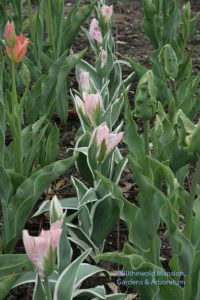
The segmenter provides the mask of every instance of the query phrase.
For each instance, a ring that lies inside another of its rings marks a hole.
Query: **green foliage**
[[[48,186],[52,182],[65,172],[74,162],[77,156],[74,156],[67,159],[53,163],[35,172],[30,176],[26,178],[20,178],[21,183],[17,186],[12,186],[12,175],[8,171],[1,167],[1,191],[0,195],[3,211],[4,222],[3,243],[3,248],[5,252],[12,252],[16,243],[20,236],[26,222],[29,217],[32,210],[43,192]],[[6,185],[6,189],[4,189],[5,183]]]

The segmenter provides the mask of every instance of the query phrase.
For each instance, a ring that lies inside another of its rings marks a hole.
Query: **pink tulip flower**
[[[27,48],[30,41],[27,37],[26,39],[25,36],[21,34],[16,37],[15,46],[14,44],[13,53],[14,61],[17,63],[21,62],[23,59],[27,51]],[[11,59],[12,51],[10,47],[6,47],[7,54]]]
[[[92,40],[96,40],[98,42],[96,43],[102,44],[102,39],[103,41],[102,34],[99,27],[99,23],[96,18],[93,18],[90,25],[89,33]]]
[[[107,59],[107,52],[104,50],[102,50],[101,55],[101,68],[102,68],[106,65]]]
[[[87,115],[92,124],[95,125],[95,113],[102,112],[103,110],[103,103],[101,95],[99,93],[95,94],[89,94],[85,92],[83,92],[84,108]]]
[[[81,109],[82,113],[87,116],[92,125],[95,126],[96,124],[96,120],[101,113],[102,113],[104,109],[103,105],[103,101],[101,96],[99,93],[95,94],[88,94],[87,92],[83,92],[83,102],[80,97],[76,96],[75,97],[76,104],[79,109]]]
[[[103,123],[97,127],[97,146],[101,146],[103,142],[104,141],[107,146],[109,143],[109,129],[106,124],[107,123]]]
[[[54,255],[53,255],[59,243],[60,238],[62,230],[61,228],[62,224],[62,221],[57,221],[51,224],[50,230],[42,230],[38,237],[32,236],[30,236],[27,230],[23,230],[23,241],[26,252],[29,259],[33,265],[36,271],[43,278],[50,275],[52,273],[54,264]]]
[[[8,21],[5,27],[5,38],[6,46],[12,48],[14,47],[16,39],[15,28],[13,21],[11,22]]]
[[[103,5],[101,9],[101,13],[106,22],[109,22],[110,21],[113,14],[113,5],[109,6],[105,5]]]
[[[90,88],[90,76],[89,72],[83,71],[80,72],[79,82],[79,86],[81,90],[85,92],[89,92]]]
[[[123,137],[123,132],[120,132],[116,134],[111,134],[109,133],[109,129],[106,123],[104,122],[96,128],[96,131],[94,132],[94,136],[96,136],[96,140],[97,148],[99,148],[99,150],[97,156],[100,156],[100,161],[102,161],[112,153],[112,152],[115,148],[121,141]],[[103,146],[101,145],[105,145],[105,147]],[[105,148],[104,149],[104,150],[101,149]],[[101,152],[104,151],[104,153]]]

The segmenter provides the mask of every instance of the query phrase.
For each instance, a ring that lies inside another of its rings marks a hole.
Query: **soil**
[[[126,60],[130,58],[142,64],[147,67],[150,67],[149,58],[152,48],[148,41],[145,37],[142,28],[142,22],[143,14],[138,0],[118,0],[109,2],[114,5],[113,31],[116,44],[116,53],[119,59],[124,59]],[[66,157],[66,149],[74,146],[74,137],[76,132],[79,127],[79,121],[73,107],[70,107],[68,123],[66,127],[60,124],[56,115],[53,120],[60,126],[60,158]],[[43,196],[41,200],[47,199],[51,199],[55,193],[61,198],[74,196],[75,192],[70,181],[70,175],[78,177],[75,167],[66,176],[61,178],[49,188]],[[119,222],[117,226],[112,232],[108,238],[105,245],[105,251],[118,251],[122,250],[124,242],[128,240],[128,233],[126,227],[123,222]],[[99,284],[104,284],[109,293],[118,292],[125,292],[132,299],[139,299],[134,291],[126,287],[122,289],[116,285],[116,276],[112,276],[112,280],[100,277],[92,279],[86,282],[85,286],[91,287],[96,285],[97,279]],[[130,201],[134,201],[137,194],[137,188],[132,179],[131,173],[124,173],[120,183],[125,195]],[[11,291],[7,298],[9,300],[27,300],[32,299],[32,293],[33,285],[25,285]],[[197,73],[200,69],[200,60],[199,56],[200,50],[200,29],[198,25],[198,29],[190,42],[189,47],[194,47],[193,64],[194,72]],[[162,251],[161,256],[163,259],[163,264],[164,268],[168,269],[168,262],[171,256],[171,250],[169,245],[167,233],[165,228],[160,228],[160,234],[162,241]],[[46,221],[45,217],[37,219],[31,219],[26,226],[32,233],[37,233],[39,229],[43,226]],[[83,33],[80,33],[73,46],[73,51],[77,52],[89,46]],[[196,1],[191,1],[192,12],[200,11],[200,3]],[[134,80],[129,93],[129,97],[133,98],[138,80]],[[69,83],[70,87],[76,87],[76,82],[74,74],[72,72]],[[113,274],[119,266],[110,264],[104,264]],[[123,74],[124,78],[132,72],[126,65],[123,69]],[[22,241],[20,241],[16,249],[17,253],[24,252]],[[93,53],[87,52],[85,59],[91,62]],[[66,6],[66,12],[72,6],[74,1],[68,2]],[[85,27],[89,26],[90,20],[86,22]],[[126,148],[120,149],[126,154]],[[81,1],[82,4],[88,1]]]

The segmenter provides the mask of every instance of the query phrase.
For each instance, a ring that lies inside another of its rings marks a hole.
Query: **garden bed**
[[[144,35],[142,25],[143,13],[138,0],[119,0],[114,2],[113,32],[116,48],[116,54],[119,59],[127,60],[131,58],[146,67],[151,68],[149,58],[149,54],[154,50]],[[90,288],[99,285],[104,285],[108,293],[122,292],[130,296],[126,300],[136,299],[140,299],[134,289],[130,287],[117,285],[118,272],[122,266],[108,262],[102,261],[98,264],[103,268],[107,268],[111,273],[111,278],[104,278],[101,274],[92,278],[85,282],[84,288]],[[59,141],[60,151],[59,158],[63,159],[67,157],[66,151],[76,145],[75,136],[80,125],[80,120],[71,101],[69,111],[67,126],[61,123],[57,114],[53,115],[52,119],[58,127],[60,132]],[[60,198],[76,197],[76,192],[70,178],[72,176],[82,179],[74,166],[49,187],[42,196],[34,210],[35,212],[43,201],[49,199],[56,195]],[[124,222],[120,221],[111,233],[106,240],[105,245],[104,252],[122,251],[125,242],[128,242],[128,231]],[[119,185],[122,190],[125,197],[132,203],[137,204],[136,197],[138,193],[138,187],[132,178],[132,174],[129,163],[122,175]],[[168,272],[170,269],[168,263],[172,256],[171,247],[169,241],[168,229],[164,226],[159,228],[159,234],[162,244],[160,256],[161,256],[163,268]],[[200,32],[199,25],[188,45],[188,49],[193,47],[193,74],[197,75],[200,69],[200,60],[199,56],[200,50]],[[33,288],[33,284],[29,284],[11,290],[6,299],[11,300],[21,299],[26,300],[32,299]],[[41,228],[48,228],[48,218],[44,215],[30,219],[26,224],[25,228],[29,230],[30,234],[36,235]],[[72,49],[74,53],[81,51],[89,46],[88,42],[83,32],[80,32],[73,45]],[[134,78],[128,93],[131,105],[133,104],[133,100],[138,82],[138,78]],[[71,71],[69,79],[69,85],[71,89],[77,89],[78,85],[75,76],[74,71]],[[191,1],[191,5],[192,13],[194,14],[200,11],[200,4],[196,1]],[[21,239],[15,249],[15,253],[24,253],[24,247]],[[86,51],[85,60],[92,63],[94,54],[90,51]],[[122,67],[123,75],[124,79],[132,72],[126,65]],[[120,147],[121,154],[125,155],[129,152],[127,148],[123,143]],[[74,245],[74,259],[81,253]],[[84,28],[89,27],[91,18],[84,24]],[[72,3],[67,3],[66,8],[66,13],[71,7]],[[140,132],[143,132],[143,128],[138,120]],[[185,190],[189,189],[190,182],[188,179],[188,185]],[[37,0],[34,5],[37,7]],[[9,137],[6,143],[8,143]]]

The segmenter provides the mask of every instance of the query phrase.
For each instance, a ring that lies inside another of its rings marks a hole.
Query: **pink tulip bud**
[[[122,132],[115,134],[111,134],[109,133],[109,129],[106,123],[104,122],[96,128],[96,130],[93,135],[94,136],[96,136],[96,140],[97,148],[99,148],[99,150],[97,154],[97,159],[100,161],[102,161],[110,155],[115,148],[120,142],[121,141],[123,136],[123,132]]]
[[[13,52],[14,61],[17,63],[21,62],[25,55],[26,54],[28,45],[30,41],[27,37],[26,39],[22,34],[18,36],[17,35],[14,47]],[[11,59],[11,48],[7,47],[6,48],[7,54]]]
[[[96,40],[100,45],[102,42],[102,36],[99,26],[99,21],[98,23],[97,19],[93,18],[91,22],[89,31],[91,39],[94,40]]]
[[[109,22],[111,19],[113,12],[113,5],[109,6],[105,5],[103,5],[101,9],[101,13],[106,22]]]
[[[113,151],[116,146],[120,143],[123,137],[123,132],[120,132],[112,136],[110,136],[110,138],[108,146],[108,151],[111,152]]]
[[[107,59],[107,52],[104,50],[102,50],[101,55],[101,68],[102,68],[106,65]]]
[[[101,146],[103,142],[104,140],[106,144],[106,146],[109,142],[109,129],[106,124],[107,123],[103,123],[97,127],[97,146]]]
[[[5,27],[5,38],[6,46],[12,48],[14,47],[16,39],[15,28],[13,21],[11,22],[8,21]]]
[[[90,90],[90,76],[89,72],[83,71],[80,72],[79,82],[79,86],[82,91],[87,92]]]
[[[95,127],[96,119],[96,114],[98,114],[102,112],[103,110],[103,103],[101,95],[99,93],[95,94],[89,94],[85,92],[83,92],[84,108],[86,114],[93,126],[94,125]]]
[[[23,230],[23,241],[25,249],[26,252],[29,259],[40,276],[43,277],[49,276],[52,272],[54,267],[55,257],[54,253],[58,245],[60,238],[62,230],[61,228],[62,224],[62,221],[55,221],[57,222],[51,224],[50,230],[42,230],[38,237],[32,236],[30,236],[27,230]]]

